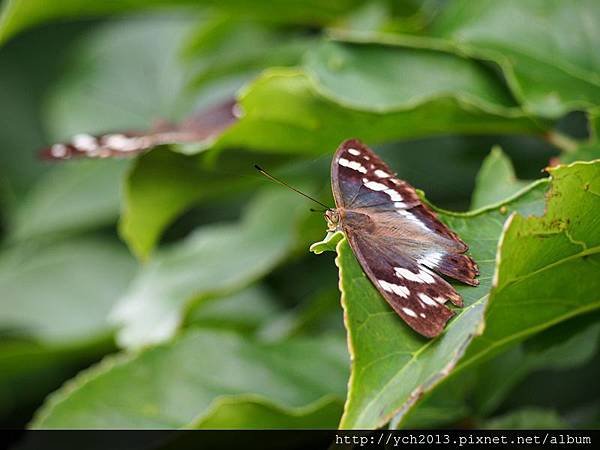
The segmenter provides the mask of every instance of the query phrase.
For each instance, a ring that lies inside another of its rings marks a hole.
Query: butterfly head
[[[340,225],[339,226],[340,218],[339,211],[336,209],[330,208],[325,211],[324,216],[326,220],[328,228],[328,231],[336,231],[339,229]]]

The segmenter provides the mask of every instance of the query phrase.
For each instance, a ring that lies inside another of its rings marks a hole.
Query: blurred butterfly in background
[[[268,174],[257,165],[258,170],[271,179],[288,187],[318,203],[326,208],[325,215],[329,231],[343,231],[362,269],[383,297],[400,317],[415,331],[426,337],[434,337],[440,334],[454,313],[444,305],[448,300],[456,306],[464,306],[461,297],[442,275],[476,287],[480,283],[476,278],[479,273],[477,265],[466,253],[468,246],[451,230],[438,219],[433,211],[421,201],[413,187],[406,182],[397,178],[391,169],[370,149],[359,141],[352,139],[343,142],[334,155],[331,165],[331,184],[336,207],[331,208]]]
[[[54,160],[65,160],[78,157],[97,158],[120,157],[128,157],[136,155],[159,145],[174,144],[196,143],[215,137],[239,118],[239,108],[235,100],[231,99],[193,114],[178,124],[161,121],[145,132],[119,132],[100,135],[80,134],[73,136],[69,142],[55,144],[41,150],[40,155],[43,159]]]

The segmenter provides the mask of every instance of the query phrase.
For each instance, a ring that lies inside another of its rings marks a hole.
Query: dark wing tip
[[[364,145],[359,139],[355,138],[349,138],[345,140],[337,147],[341,148],[343,147],[345,148],[354,145]]]
[[[430,339],[435,338],[442,334],[445,329],[448,322],[455,314],[452,310],[442,306],[444,310],[444,317],[439,320],[435,322],[428,322],[409,320],[403,317],[405,321],[410,327],[414,331],[423,336]]]
[[[372,150],[365,144],[360,140],[356,138],[349,138],[340,143],[336,151],[338,154],[350,148],[355,148],[372,153]]]

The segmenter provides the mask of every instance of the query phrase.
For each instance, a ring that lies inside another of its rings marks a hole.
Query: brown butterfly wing
[[[462,306],[462,300],[453,287],[438,274],[443,274],[473,285],[479,284],[475,278],[478,273],[476,263],[465,253],[467,246],[454,232],[444,225],[428,207],[422,203],[413,187],[396,177],[386,164],[366,146],[356,140],[347,140],[338,148],[332,163],[332,185],[342,227],[359,262],[374,285],[397,313],[416,331],[425,336],[437,336],[443,329],[445,324],[453,314],[444,304],[448,300],[458,306]]]

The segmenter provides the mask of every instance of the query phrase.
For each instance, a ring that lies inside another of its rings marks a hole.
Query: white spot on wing
[[[402,311],[409,316],[417,318],[417,314],[411,309],[405,307],[401,309],[403,310]]]
[[[419,226],[423,229],[429,232],[432,232],[426,225],[415,216],[411,213],[405,210],[398,210],[397,212],[411,222]]]
[[[397,267],[395,270],[397,276],[408,280],[420,283],[426,283],[431,284],[435,281],[432,275],[428,271],[421,269],[417,274],[405,268]]]
[[[123,152],[135,151],[146,147],[150,145],[149,139],[142,136],[140,137],[128,137],[122,134],[113,134],[109,135],[106,135],[103,140],[103,144],[111,149]]]
[[[98,143],[96,138],[88,134],[78,134],[72,137],[72,142],[73,146],[83,151],[88,152],[92,152],[98,149]]]
[[[67,154],[67,147],[63,144],[53,144],[50,150],[51,155],[56,158],[62,158],[66,156]]]
[[[418,263],[428,267],[431,268],[436,268],[437,266],[440,262],[442,258],[443,254],[440,252],[431,252],[429,253],[428,253],[423,257],[418,260]]]
[[[365,182],[364,183],[365,187],[375,191],[384,191],[388,189],[386,185],[379,183],[375,181],[367,181]]]
[[[387,178],[391,176],[390,174],[380,169],[378,169],[374,171],[374,173],[377,177],[382,178]]]
[[[406,208],[407,205],[405,203],[401,202],[394,202],[394,206],[397,208]]]
[[[361,152],[360,151],[353,148],[349,148],[348,151],[351,154],[356,156],[360,155]]]
[[[366,173],[367,169],[360,164],[359,162],[355,161],[350,161],[344,158],[340,158],[339,160],[339,164],[343,166],[359,172],[362,173]]]
[[[423,293],[419,293],[418,296],[422,302],[430,306],[434,306],[437,307],[438,305],[438,303],[430,297],[427,295]]]
[[[394,201],[401,201],[404,199],[403,198],[396,190],[392,189],[387,189],[386,188],[385,193],[389,195],[391,200]]]
[[[400,285],[390,283],[384,280],[377,280],[379,285],[384,291],[394,293],[406,299],[410,293],[410,291],[407,287]]]
[[[376,181],[371,181],[367,178],[363,178],[364,186],[374,191],[382,191],[389,196],[391,201],[401,203],[401,205],[394,205],[398,207],[402,207],[407,206],[402,202],[403,198],[396,190],[390,188],[384,184]]]

